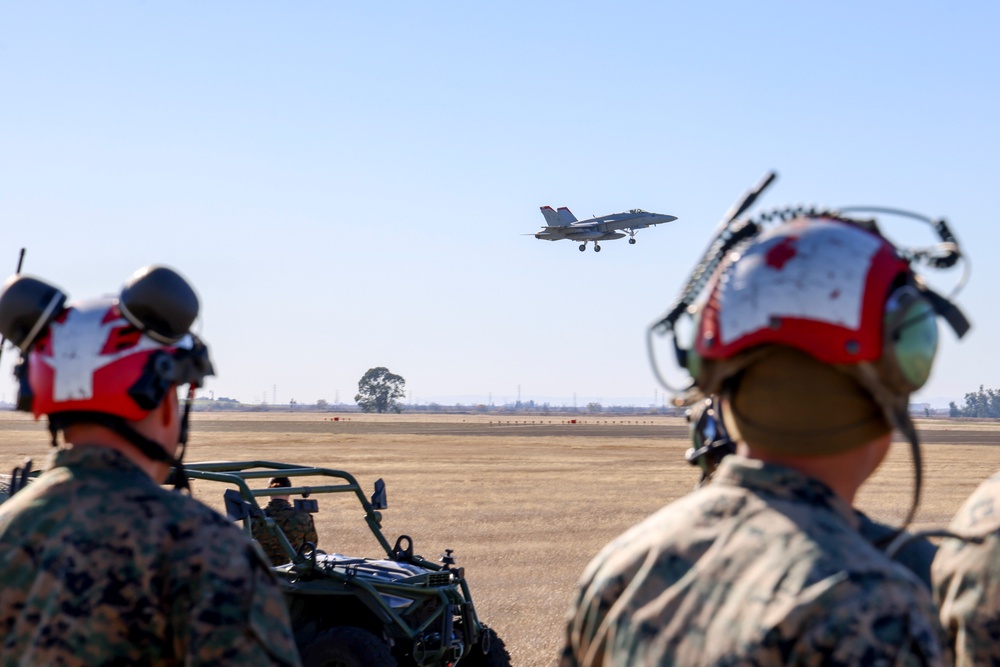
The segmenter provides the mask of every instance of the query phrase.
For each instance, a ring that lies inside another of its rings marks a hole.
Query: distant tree
[[[601,403],[597,402],[592,402],[587,404],[587,410],[589,413],[596,414],[603,412],[603,407]]]
[[[405,395],[405,380],[401,376],[391,373],[386,367],[376,367],[368,370],[358,382],[358,393],[354,398],[362,411],[368,413],[372,412],[381,413],[392,411],[398,413],[402,410],[397,400]]]
[[[956,406],[954,402],[950,403],[949,415],[955,417],[1000,418],[1000,390],[987,389],[982,384],[978,391],[967,393],[964,398],[964,406]]]
[[[324,399],[318,399],[316,402],[316,407],[320,409],[326,409],[328,406],[328,402]]]

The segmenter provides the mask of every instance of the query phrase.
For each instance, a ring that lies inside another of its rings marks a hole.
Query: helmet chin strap
[[[906,439],[910,444],[911,456],[914,466],[914,490],[910,507],[904,520],[900,526],[887,536],[876,541],[875,545],[880,548],[884,548],[896,541],[904,532],[917,513],[922,491],[922,458],[918,435],[914,424],[908,413],[908,396],[895,396],[880,382],[878,373],[870,363],[863,363],[840,368],[854,377],[870,392],[882,409],[887,419]]]
[[[910,508],[900,527],[891,534],[877,541],[875,546],[886,547],[895,541],[899,536],[903,534],[916,515],[918,508],[922,491],[922,459],[919,441],[915,426],[909,416],[908,412],[896,410],[894,422],[895,426],[905,437],[910,444],[911,454],[914,466],[914,491]]]
[[[189,431],[189,419],[191,408],[193,403],[196,386],[192,384],[189,386],[188,393],[185,399],[181,418],[177,452],[172,464],[174,466],[173,477],[174,489],[181,491],[186,490],[190,491],[190,483],[183,464],[183,459],[186,452],[186,448]]]

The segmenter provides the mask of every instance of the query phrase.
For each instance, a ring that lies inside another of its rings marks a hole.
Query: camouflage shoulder
[[[984,536],[993,532],[1000,532],[1000,472],[984,481],[973,491],[955,515],[950,525],[951,530],[962,535],[975,536]]]
[[[195,592],[189,601],[191,614],[189,631],[191,658],[195,664],[256,664],[297,665],[298,659],[286,604],[275,577],[259,546],[230,524],[228,530],[208,532],[196,541],[202,546],[188,555],[187,562],[177,563],[180,570],[190,572],[197,581],[182,585]]]
[[[943,631],[938,622],[935,608],[926,592],[903,581],[883,581],[867,576],[845,576],[812,600],[807,600],[782,624],[772,630],[767,639],[774,647],[794,647],[794,653],[803,656],[823,656],[822,664],[838,666],[876,664],[918,666],[951,664],[951,657]],[[782,628],[797,629],[788,636],[782,636]]]

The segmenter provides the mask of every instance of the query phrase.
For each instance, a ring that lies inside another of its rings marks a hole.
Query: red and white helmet
[[[197,385],[202,379],[180,376],[178,359],[190,354],[195,342],[190,335],[168,344],[154,340],[123,316],[116,300],[104,299],[71,304],[55,317],[30,349],[27,360],[27,382],[31,395],[31,411],[37,416],[66,412],[95,412],[113,415],[128,421],[139,421],[161,402],[170,388],[187,380]]]
[[[742,250],[731,253],[715,277],[698,322],[693,359],[688,365],[699,387],[707,393],[716,393],[725,379],[741,370],[741,364],[712,363],[738,358],[765,345],[781,345],[801,350],[823,363],[846,368],[870,364],[875,371],[871,379],[894,396],[907,395],[924,384],[929,374],[937,344],[936,316],[932,304],[924,298],[908,262],[879,234],[842,219],[800,217],[767,230]],[[876,395],[883,392],[869,382],[862,382]]]
[[[53,432],[75,422],[93,421],[111,426],[135,440],[136,434],[126,423],[138,421],[155,409],[175,385],[201,386],[205,376],[214,374],[206,345],[188,331],[198,314],[198,299],[190,285],[176,272],[164,266],[150,266],[136,272],[126,281],[118,297],[67,304],[64,292],[35,277],[20,275],[8,279],[0,296],[0,333],[21,349],[22,357],[15,372],[19,382],[18,409],[48,416]],[[161,456],[147,446],[147,454]]]

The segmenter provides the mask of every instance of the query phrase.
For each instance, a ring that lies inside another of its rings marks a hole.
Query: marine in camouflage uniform
[[[265,515],[273,520],[282,531],[294,549],[298,550],[306,541],[315,545],[319,542],[312,515],[308,512],[298,510],[285,498],[272,498],[264,509]],[[255,518],[253,522],[253,536],[257,539],[268,558],[275,565],[286,563],[289,559],[287,554],[275,535],[263,525],[263,519]]]
[[[253,544],[228,520],[187,495],[163,489],[121,454],[101,446],[57,450],[45,474],[0,506],[0,638],[0,665],[236,665],[297,665],[298,661],[285,603],[270,570]]]
[[[940,608],[941,621],[947,633],[958,667],[1000,664],[1000,474],[996,474],[982,483],[965,502],[952,521],[950,531],[973,540],[949,538],[942,542],[932,567],[935,600]]]
[[[569,614],[561,667],[612,665],[909,665],[948,665],[951,659],[928,587],[911,571],[886,556],[865,537],[882,530],[859,515],[852,506],[859,489],[880,466],[890,447],[893,426],[905,435],[919,464],[919,443],[907,410],[909,394],[927,381],[937,340],[934,314],[954,305],[925,291],[905,257],[879,234],[871,221],[853,221],[835,215],[807,213],[744,239],[736,252],[714,242],[718,255],[700,262],[696,271],[719,260],[707,295],[695,294],[658,324],[668,328],[698,300],[693,347],[682,349],[675,335],[676,359],[691,376],[688,405],[714,395],[720,398],[723,422],[733,436],[737,453],[723,458],[709,483],[660,510],[605,547],[585,571]],[[965,328],[960,313],[949,319],[961,336]],[[908,518],[916,511],[919,483]]]
[[[725,459],[709,484],[638,524],[602,550],[582,577],[560,665],[595,665],[942,665],[948,662],[940,647],[943,640],[930,595],[912,573],[887,559],[861,536],[855,512],[821,483],[791,469],[734,455]]]
[[[206,344],[189,332],[200,307],[191,285],[170,268],[153,265],[140,270],[128,279],[117,296],[66,304],[66,294],[40,279],[21,275],[7,281],[0,297],[0,333],[20,348],[18,408],[47,419],[54,447],[61,432],[68,446],[57,450],[42,475],[0,505],[0,665],[148,665],[158,667],[205,665],[298,666],[299,661],[283,596],[258,546],[226,519],[182,492],[186,486],[182,460],[193,393],[213,371]],[[173,468],[174,491],[161,488]],[[177,388],[187,385],[187,399],[182,407]]]

